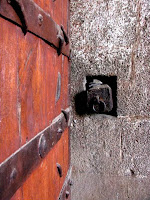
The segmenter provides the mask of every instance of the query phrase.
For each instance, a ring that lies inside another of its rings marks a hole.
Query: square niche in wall
[[[117,116],[117,76],[110,76],[99,75],[95,76],[87,76],[86,79],[86,90],[87,92],[91,84],[92,83],[96,80],[98,80],[104,84],[108,85],[111,88],[112,92],[113,106],[112,110],[107,113],[109,115],[113,116]]]

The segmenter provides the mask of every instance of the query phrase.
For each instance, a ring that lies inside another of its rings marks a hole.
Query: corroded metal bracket
[[[54,21],[49,14],[48,14],[42,9],[32,0],[0,0],[0,16],[4,17],[4,18],[9,20],[21,27],[24,34],[26,34],[27,31],[32,33],[42,39],[56,49],[57,49],[58,55],[62,54],[61,53],[69,58],[70,58],[70,46],[68,37],[62,25],[60,26],[54,22]]]
[[[17,190],[23,183],[37,166],[39,165],[42,160],[54,146],[60,139],[64,131],[68,126],[69,121],[66,121],[66,117],[63,112],[56,118],[55,118],[51,125],[46,128],[41,132],[39,133],[31,140],[19,149],[11,156],[7,159],[1,164],[0,165],[0,200],[6,200],[10,199]],[[65,114],[68,116],[68,120],[69,120],[70,108],[69,108],[65,110]]]
[[[72,169],[71,167],[68,171],[65,181],[60,193],[58,200],[70,200],[71,198],[71,190],[72,182],[71,177]]]
[[[113,108],[112,90],[107,84],[104,84],[100,81],[95,79],[92,83],[89,84],[89,87],[87,91],[87,106],[90,112],[99,113],[106,113],[110,112]]]

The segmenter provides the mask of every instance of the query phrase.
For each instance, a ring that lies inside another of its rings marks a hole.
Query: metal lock
[[[110,112],[113,108],[112,90],[111,89],[107,84],[103,84],[100,80],[94,79],[93,82],[89,83],[87,90],[87,107],[90,112],[99,113],[106,113]]]

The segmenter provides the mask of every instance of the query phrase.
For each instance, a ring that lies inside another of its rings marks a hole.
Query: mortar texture
[[[71,8],[71,33],[72,53],[71,76],[71,101],[73,109],[73,121],[71,125],[71,163],[73,167],[73,172],[72,177],[74,184],[72,187],[72,200],[150,200],[150,0],[70,0]],[[89,115],[79,116],[75,110],[75,95],[85,90],[86,76],[92,76],[94,75],[117,76],[117,117],[105,115]]]

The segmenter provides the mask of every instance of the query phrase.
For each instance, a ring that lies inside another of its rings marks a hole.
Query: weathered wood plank
[[[19,148],[20,146],[21,137],[19,131],[18,118],[19,114],[18,93],[17,87],[18,81],[18,61],[16,55],[18,54],[17,39],[18,32],[19,28],[17,28],[11,23],[1,18],[0,19],[0,152],[1,150],[0,159],[0,163],[2,162]],[[16,199],[22,200],[22,189],[20,188],[16,193],[13,199],[11,200],[18,200]]]
[[[20,28],[1,18],[0,19],[0,98],[0,150],[1,148],[0,162],[3,161],[20,147],[32,138],[39,132],[49,125],[56,116],[60,114],[61,109],[66,109],[69,103],[68,98],[69,71],[68,58],[62,55],[58,56],[55,50],[40,39],[27,32],[26,36],[24,36]],[[69,167],[69,134],[67,129],[63,134],[63,136],[56,146],[54,147],[43,161],[41,165],[35,170],[20,189],[16,193],[12,198],[12,200],[40,200],[38,199],[47,200],[56,200],[58,197]],[[63,25],[67,31],[68,9],[68,0],[53,1],[45,0],[34,0],[40,7],[50,14],[58,24],[63,24]],[[56,96],[58,72],[61,74],[61,88],[59,100],[56,103]],[[56,166],[56,163],[61,164],[63,171],[63,178],[59,177]]]
[[[17,76],[18,72],[18,61],[16,55],[18,54],[17,41],[17,35],[18,29],[14,28],[14,25],[8,22],[1,18],[0,19],[0,148],[1,152],[0,157],[0,162],[4,161],[7,157],[11,155],[14,151],[18,149],[20,145],[20,139],[18,121],[18,103],[17,84],[18,80]]]
[[[39,199],[46,200],[50,199],[51,200],[57,200],[58,197],[68,169],[65,168],[65,162],[63,162],[63,153],[68,156],[68,150],[66,147],[65,152],[61,150],[63,150],[64,137],[67,137],[68,131],[67,129],[63,134],[63,136],[58,143],[54,147],[43,161],[41,165],[34,171],[24,184],[23,187],[23,191],[24,199],[39,200]],[[60,163],[62,167],[63,171],[63,177],[60,178],[58,172],[57,173],[56,163]]]

